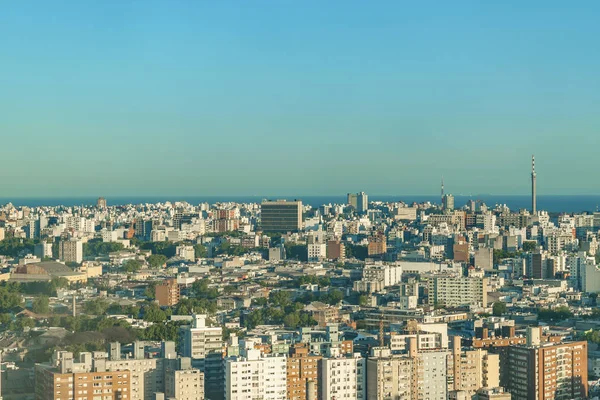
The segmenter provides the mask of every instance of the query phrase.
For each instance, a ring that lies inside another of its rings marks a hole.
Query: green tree
[[[159,307],[158,306],[153,304],[145,308],[144,313],[144,320],[150,322],[162,322],[166,320],[167,316],[165,312]]]
[[[126,260],[123,264],[122,268],[125,272],[130,273],[134,273],[138,272],[141,268],[143,264],[140,260],[134,259],[129,259],[131,260]]]
[[[273,305],[284,308],[287,306],[291,303],[291,296],[289,292],[288,291],[284,291],[278,290],[280,291],[274,291],[270,293],[269,298],[269,299]]]
[[[147,258],[147,261],[150,267],[151,268],[156,269],[160,268],[165,265],[167,261],[167,257],[161,254],[153,254]]]
[[[39,296],[34,299],[32,305],[32,311],[37,314],[45,314],[49,313],[49,298],[46,296]]]
[[[496,302],[494,303],[493,304],[493,315],[496,316],[501,316],[507,312],[507,307],[506,303],[502,302]]]
[[[537,246],[537,242],[533,241],[524,241],[522,245],[522,250],[525,252],[530,252],[535,251],[535,250]]]
[[[204,245],[200,244],[195,244],[194,247],[195,253],[195,257],[198,258],[206,258],[208,253],[206,248]]]
[[[85,303],[84,310],[86,314],[95,315],[104,315],[107,311],[110,305],[108,302],[102,299],[92,299]]]
[[[12,292],[6,287],[0,287],[0,311],[7,311],[14,307],[21,305],[22,301],[22,296],[18,293]]]
[[[368,303],[368,296],[364,295],[359,295],[358,300],[358,304],[361,306],[366,306]]]
[[[10,237],[0,241],[0,255],[3,255],[11,257],[16,257],[20,255],[28,253],[32,253],[35,243],[32,239],[24,239],[20,238]]]
[[[299,313],[295,312],[295,313],[288,314],[283,318],[283,322],[286,328],[296,329],[299,326],[300,322],[300,318]]]

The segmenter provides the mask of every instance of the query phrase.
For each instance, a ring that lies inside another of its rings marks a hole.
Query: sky
[[[23,0],[2,3],[0,15],[0,196],[255,195],[330,195],[361,191],[376,194],[437,194],[443,175],[447,193],[529,194],[531,157],[535,152],[539,194],[600,194],[597,178],[600,137],[600,53],[598,49],[600,1],[418,1],[271,1],[133,0],[40,1]]]

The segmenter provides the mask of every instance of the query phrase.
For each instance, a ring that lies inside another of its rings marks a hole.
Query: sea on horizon
[[[251,203],[260,203],[263,199],[275,200],[273,199],[301,200],[306,204],[316,207],[326,204],[346,204],[346,196],[214,196],[174,196],[124,196],[106,197],[107,205],[119,205],[185,201],[191,204],[226,202]],[[538,195],[537,200],[537,209],[551,212],[595,212],[600,205],[600,195]],[[98,197],[84,196],[80,197],[0,197],[0,205],[11,203],[16,206],[38,207],[43,206],[84,206],[95,205]],[[471,200],[481,201],[490,207],[500,204],[505,204],[512,210],[527,209],[531,208],[531,197],[526,195],[475,195],[471,196],[455,195],[455,204],[458,209],[466,204]],[[402,201],[409,204],[414,202],[421,203],[425,202],[440,203],[440,197],[432,195],[369,195],[369,201],[395,202]]]

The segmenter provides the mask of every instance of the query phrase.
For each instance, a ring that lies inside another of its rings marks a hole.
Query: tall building
[[[415,363],[414,359],[405,355],[392,355],[390,348],[380,348],[376,347],[371,350],[371,355],[367,360],[366,368],[367,374],[366,383],[367,381],[367,400],[386,400],[390,399],[405,400],[416,399],[416,395],[417,391],[414,371]]]
[[[494,388],[499,387],[500,365],[499,355],[490,353],[482,349],[461,349],[461,337],[456,336],[452,338],[453,347],[452,349],[451,382],[450,389],[454,391],[466,391],[470,399],[480,388]]]
[[[347,204],[355,209],[359,213],[366,213],[368,209],[368,195],[364,192],[360,192],[355,194],[353,193],[347,193]]]
[[[451,194],[447,194],[443,196],[442,201],[443,209],[446,210],[453,211],[455,207],[455,200],[453,195]]]
[[[508,348],[508,362],[506,367],[508,379],[507,389],[511,394],[513,400],[576,399],[586,399],[588,394],[588,378],[587,341],[560,343],[541,343],[541,327],[529,327],[527,331],[527,343],[523,345],[513,345]]]
[[[258,349],[254,349],[254,341],[240,341],[240,355],[225,358],[225,400],[252,400],[257,399],[287,400],[287,357],[283,355],[264,354]]]
[[[351,356],[334,356],[323,359],[321,363],[320,383],[321,387],[321,399],[347,399],[366,400],[366,360],[357,353]]]
[[[334,260],[345,260],[345,247],[344,243],[339,240],[329,240],[327,243],[327,259]]]
[[[107,202],[105,198],[103,197],[99,197],[97,201],[97,208],[100,209],[106,209],[107,207]]]
[[[182,345],[182,353],[184,357],[191,357],[195,368],[200,369],[204,374],[204,379],[205,391],[207,398],[214,399],[218,399],[223,397],[223,364],[222,364],[223,352],[222,327],[210,327],[206,325],[206,315],[193,315],[192,326],[184,326],[180,328],[181,341]]]
[[[68,240],[61,240],[59,243],[59,260],[65,262],[70,262],[81,263],[83,260],[83,243],[79,240],[72,239]]]
[[[537,195],[536,190],[536,181],[535,162],[535,158],[532,154],[532,165],[531,180],[532,188],[531,186],[532,194],[532,213],[534,216],[537,212],[536,195]]]
[[[107,371],[105,364],[106,360],[93,358],[91,353],[81,353],[76,361],[72,352],[55,351],[50,364],[35,364],[35,392],[37,400],[94,400],[98,399],[107,400],[130,399],[131,377],[130,371]]]
[[[302,230],[302,215],[303,209],[301,201],[291,201],[280,200],[276,201],[265,201],[261,203],[261,224],[263,232],[281,232],[285,233],[290,232],[296,232]]]
[[[309,354],[309,348],[304,344],[296,344],[290,348],[290,353],[287,359],[287,386],[288,400],[305,400],[318,398],[319,390],[319,366],[322,356],[319,355]]]
[[[487,289],[488,283],[487,278],[462,277],[446,276],[434,276],[429,281],[428,286],[429,304],[435,304],[450,307],[458,307],[468,305],[474,305],[487,306]]]
[[[180,289],[176,279],[168,279],[163,282],[155,287],[155,297],[158,302],[160,306],[173,306],[179,303],[180,295]]]
[[[180,359],[165,360],[165,394],[167,399],[188,400],[202,400],[205,398],[204,387],[204,375],[197,369],[192,369],[191,358],[178,358]]]

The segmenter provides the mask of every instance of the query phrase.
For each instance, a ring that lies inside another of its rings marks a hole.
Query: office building
[[[261,203],[261,224],[263,232],[281,232],[285,233],[290,232],[296,232],[302,230],[302,215],[303,209],[301,201],[291,201],[280,200],[276,201],[265,201]]]
[[[179,302],[180,296],[180,289],[176,279],[168,279],[163,282],[155,286],[155,297],[160,306],[171,306],[175,305]]]

